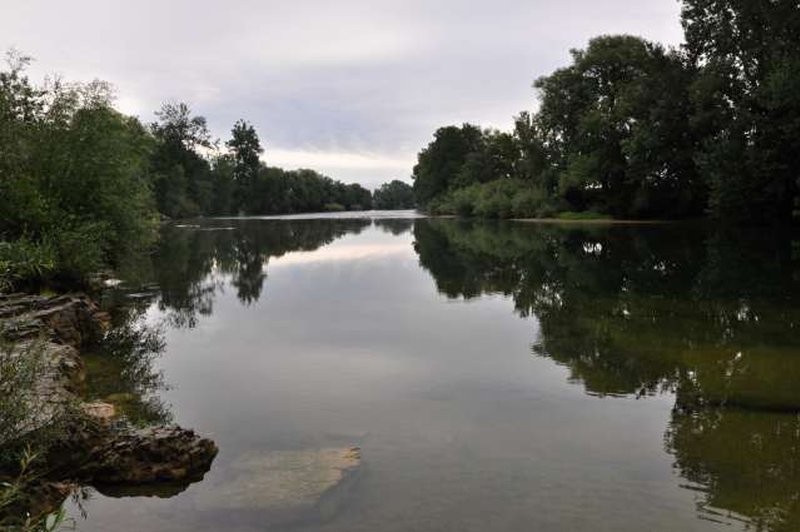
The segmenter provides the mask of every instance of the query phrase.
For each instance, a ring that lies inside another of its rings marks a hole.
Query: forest
[[[194,114],[186,103],[165,103],[156,114],[157,121],[148,125],[115,109],[113,88],[105,82],[73,83],[51,79],[37,86],[25,73],[31,59],[16,52],[8,52],[6,71],[0,72],[0,284],[0,290],[70,287],[85,282],[89,275],[116,265],[130,252],[153,249],[160,220],[203,216],[258,215],[371,209],[373,193],[358,184],[345,184],[308,169],[288,170],[265,165],[260,158],[264,150],[254,127],[242,119],[233,126],[230,139],[223,143],[212,138],[204,117]],[[381,195],[383,208],[394,208],[394,184]]]
[[[150,125],[116,110],[112,87],[105,82],[71,83],[54,78],[37,85],[25,74],[30,58],[11,51],[0,85],[0,290],[68,286],[86,281],[89,274],[116,266],[129,251],[152,249],[160,220],[203,216],[254,215],[389,208],[420,208],[430,213],[495,218],[585,218],[660,219],[713,218],[746,225],[790,225],[800,219],[800,12],[792,1],[684,0],[681,11],[686,43],[676,50],[629,35],[594,37],[586,48],[571,51],[572,63],[534,82],[540,100],[535,111],[524,111],[515,117],[513,132],[490,130],[469,124],[439,128],[413,168],[413,189],[397,179],[372,193],[360,185],[339,182],[311,170],[284,170],[263,163],[264,149],[254,126],[244,120],[237,121],[225,143],[212,138],[205,119],[183,102],[165,102]]]
[[[682,0],[682,20],[686,43],[676,50],[630,35],[607,35],[592,39],[586,48],[571,50],[572,63],[534,81],[539,101],[535,112],[525,111],[515,117],[513,132],[496,131],[469,124],[439,128],[430,144],[420,152],[413,173],[416,200],[427,212],[492,218],[607,217],[626,219],[677,219],[711,217],[742,225],[791,224],[800,216],[800,14],[795,1]]]

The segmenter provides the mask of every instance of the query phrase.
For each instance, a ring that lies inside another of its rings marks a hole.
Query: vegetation
[[[178,218],[205,215],[271,214],[371,208],[372,194],[358,184],[347,185],[309,170],[288,171],[263,165],[260,158],[263,150],[254,127],[243,120],[238,121],[223,148],[210,135],[204,117],[194,115],[185,103],[167,103],[156,113],[157,121],[149,126],[114,109],[112,88],[102,81],[83,84],[51,80],[36,86],[24,73],[31,59],[13,52],[8,54],[8,68],[0,73],[0,232],[0,290],[37,289],[45,285],[72,286],[85,281],[89,274],[118,264],[129,252],[148,248],[154,243],[159,216]]]
[[[0,529],[20,531],[55,530],[64,522],[65,514],[61,511],[51,514],[45,509],[39,514],[21,515],[14,509],[38,505],[29,505],[31,486],[37,483],[42,475],[43,456],[51,444],[66,433],[66,422],[71,413],[71,404],[56,409],[37,389],[37,384],[48,369],[43,343],[39,341],[27,342],[13,347],[7,340],[0,339],[0,449]]]
[[[537,113],[521,112],[511,133],[488,130],[470,124],[444,127],[435,132],[433,141],[420,152],[413,174],[416,201],[430,212],[499,218],[552,216],[563,211],[590,211],[621,218],[687,218],[709,215],[732,222],[786,224],[800,216],[800,53],[796,45],[800,22],[794,2],[765,2],[683,0],[682,18],[687,44],[678,51],[629,35],[596,37],[582,50],[572,50],[572,63],[534,82],[540,98]]]
[[[0,224],[0,284],[5,285],[54,277],[62,280],[75,281],[113,261],[122,251],[148,245],[153,240],[156,218],[147,176],[151,139],[145,128],[135,119],[124,116],[112,108],[110,88],[99,81],[82,85],[51,81],[41,87],[34,86],[23,73],[29,58],[9,54],[9,70],[0,73],[0,208],[3,214]]]
[[[412,209],[416,207],[416,202],[413,188],[408,184],[399,180],[395,180],[384,184],[374,191],[372,200],[373,208],[386,210]]]

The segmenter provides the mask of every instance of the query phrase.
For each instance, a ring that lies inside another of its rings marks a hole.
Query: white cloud
[[[0,0],[0,50],[13,46],[37,58],[33,74],[57,72],[72,80],[106,79],[118,87],[120,108],[148,120],[164,100],[184,100],[207,119],[215,135],[224,139],[237,118],[246,118],[255,125],[266,147],[269,164],[313,168],[342,180],[357,180],[371,187],[391,178],[408,178],[417,151],[428,143],[436,127],[465,121],[510,128],[512,115],[536,105],[532,81],[569,61],[568,48],[584,46],[589,38],[600,33],[633,33],[674,45],[681,40],[678,0],[496,0],[489,2],[474,0],[301,0],[230,0],[224,3],[199,0],[141,0],[134,2],[107,0],[73,0],[69,2]]]
[[[356,169],[393,168],[399,171],[409,168],[410,158],[402,159],[384,155],[365,153],[337,152],[314,150],[302,150],[278,149],[272,148],[265,159],[271,165],[299,168],[327,167],[347,169]]]
[[[329,176],[349,182],[359,182],[368,188],[372,189],[391,179],[398,179],[409,181],[410,168],[414,165],[414,154],[410,153],[404,158],[392,155],[363,152],[331,151],[312,149],[291,149],[269,148],[262,159],[271,166],[280,166],[288,169],[309,168]]]

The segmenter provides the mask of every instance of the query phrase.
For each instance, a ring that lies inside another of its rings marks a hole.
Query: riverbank
[[[3,459],[0,479],[7,486],[0,500],[0,526],[12,526],[57,512],[66,498],[83,485],[111,491],[134,487],[141,491],[181,491],[208,471],[217,452],[216,444],[192,431],[173,425],[136,427],[110,402],[84,402],[82,394],[87,375],[80,350],[100,344],[111,320],[91,298],[83,294],[70,294],[51,297],[18,293],[0,295],[0,363],[6,370],[0,380],[8,404],[0,411],[3,432],[0,436],[0,445],[6,457],[18,454],[22,463]]]

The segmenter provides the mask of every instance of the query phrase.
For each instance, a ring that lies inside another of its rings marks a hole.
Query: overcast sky
[[[265,159],[271,165],[313,168],[340,180],[359,182],[371,188],[394,177],[408,181],[417,151],[428,143],[435,128],[467,121],[508,130],[514,114],[536,106],[531,81],[569,62],[568,49],[583,46],[592,35],[627,32],[673,45],[682,41],[678,0],[282,0],[139,0],[122,2],[111,0],[0,0],[0,49],[14,47],[36,59],[32,75],[59,74],[70,80],[106,79],[117,87],[119,109],[149,121],[163,100],[185,100],[197,114],[205,115],[214,134],[225,140],[234,121],[243,117],[255,125],[266,148]]]

